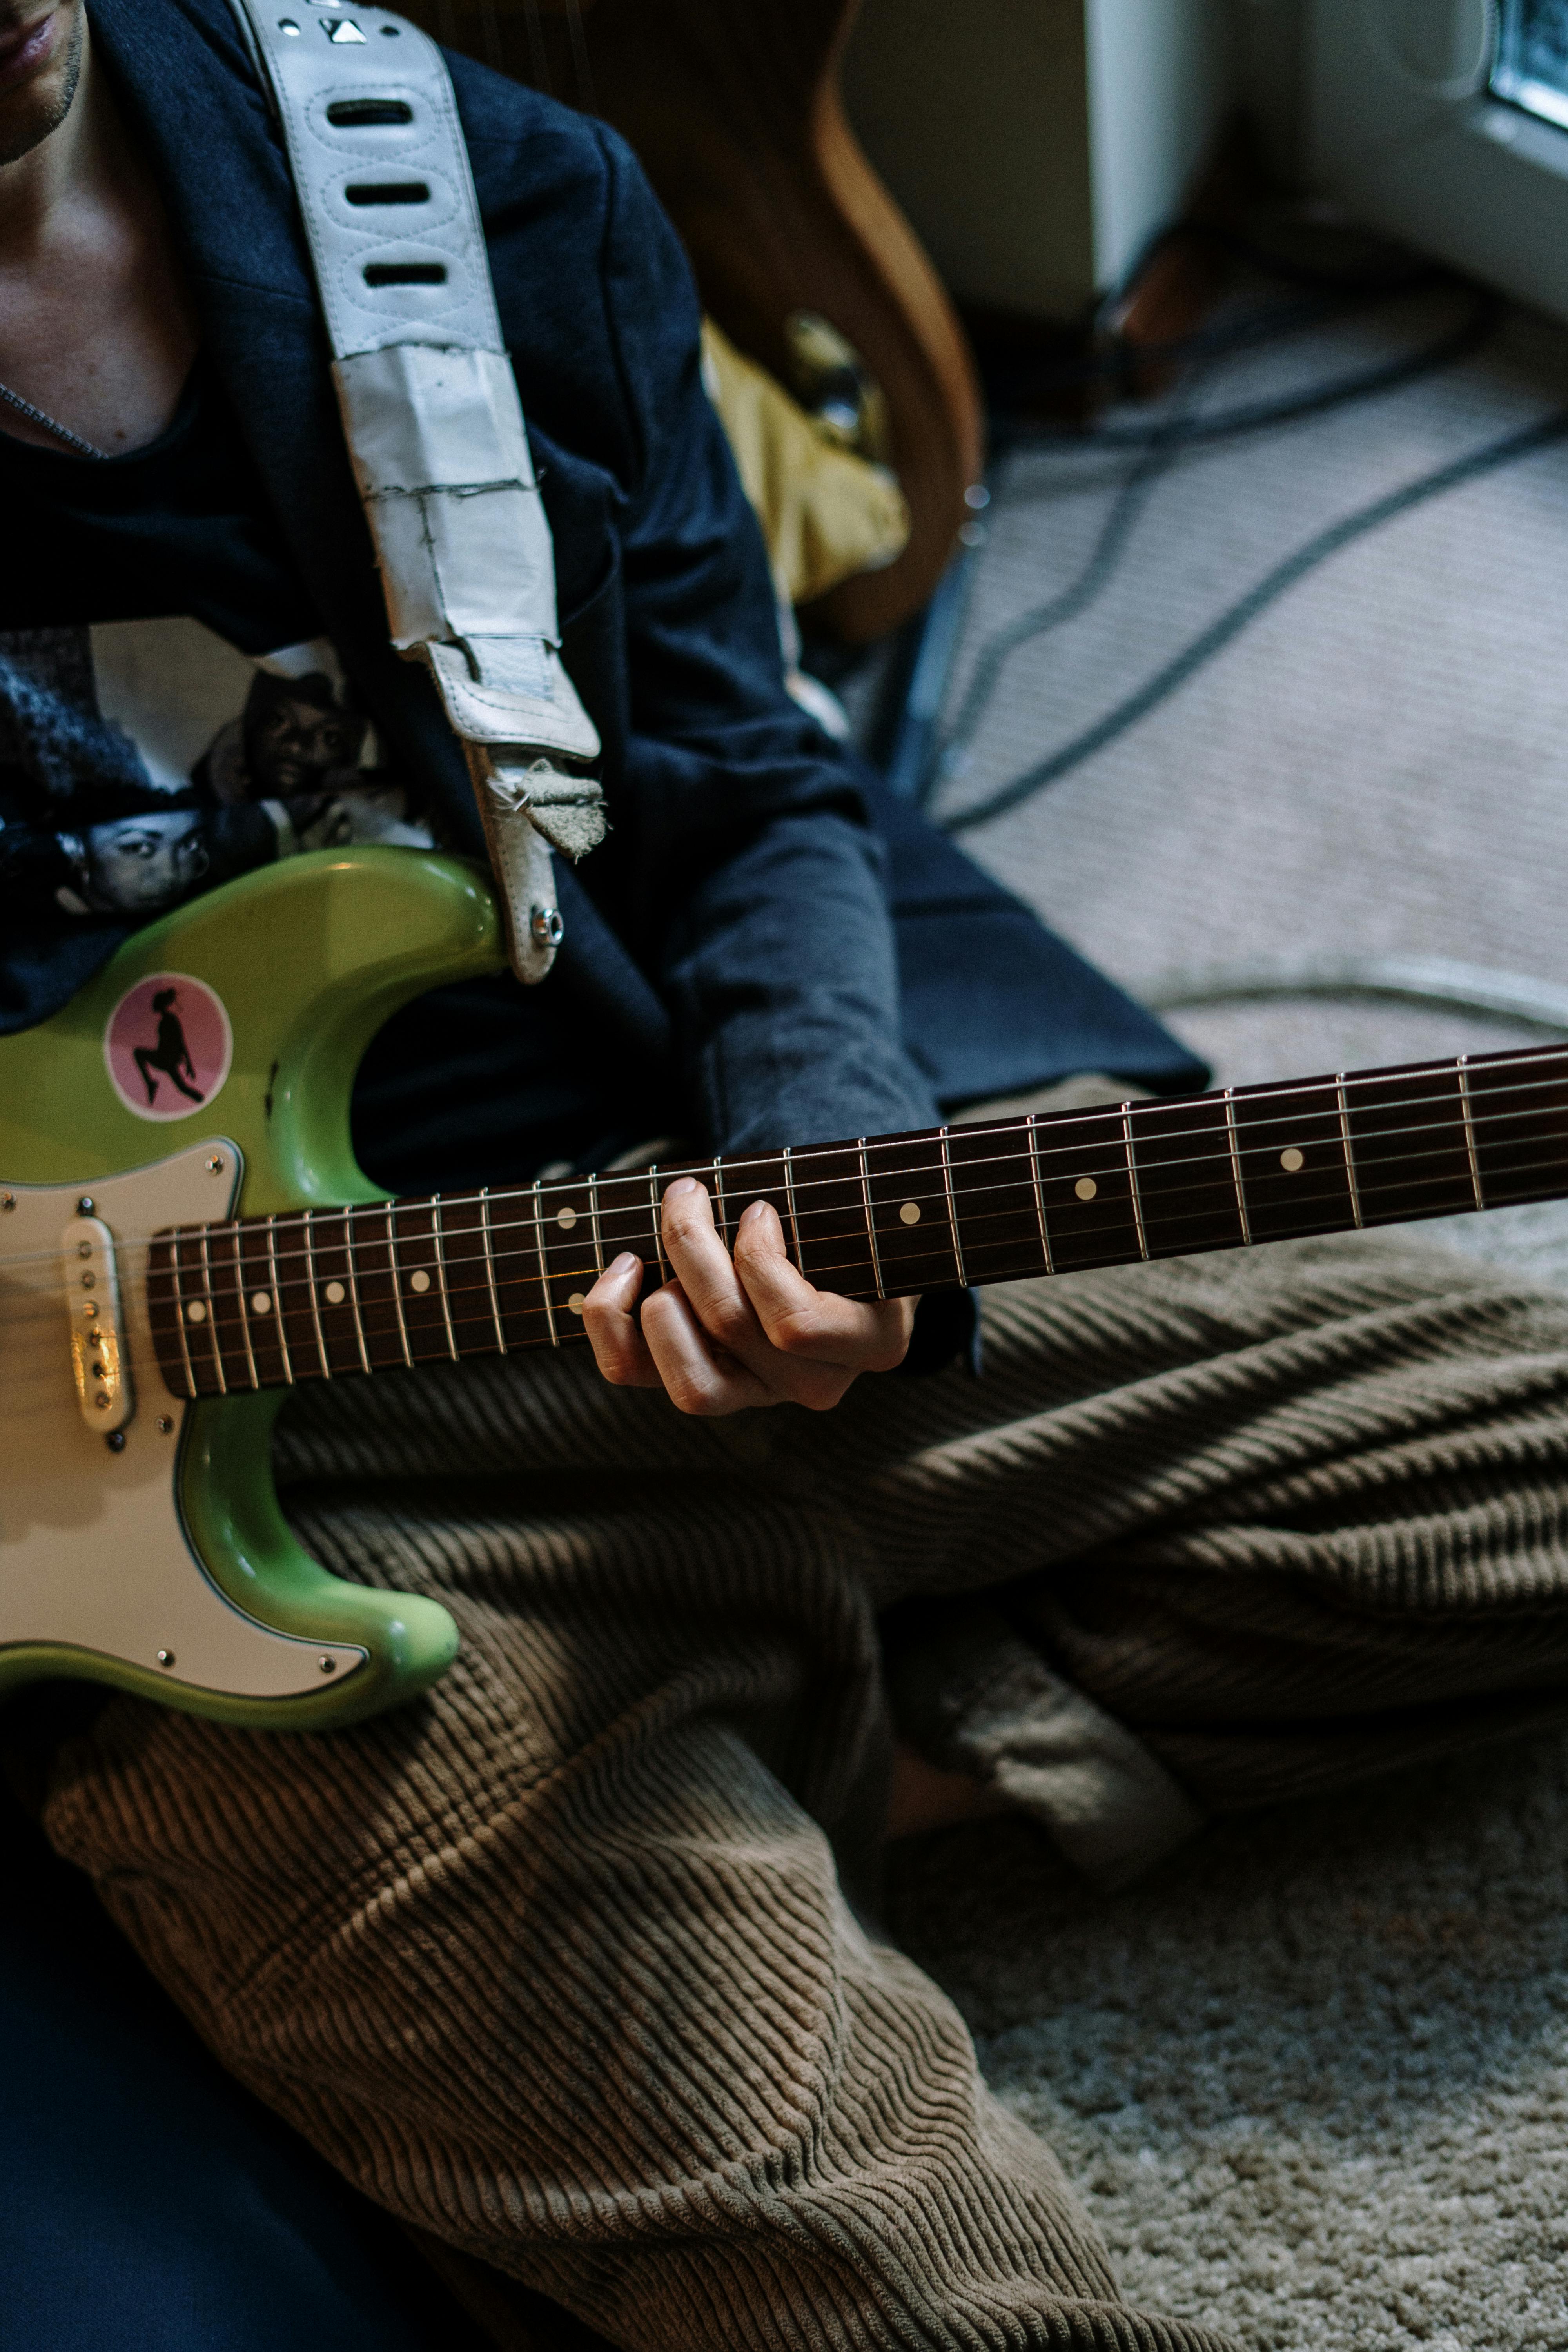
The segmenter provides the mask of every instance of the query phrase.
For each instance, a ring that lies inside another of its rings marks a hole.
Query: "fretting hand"
[[[913,1324],[915,1300],[858,1303],[817,1290],[790,1264],[777,1213],[766,1202],[752,1202],[738,1221],[732,1254],[716,1230],[710,1196],[699,1181],[681,1177],[662,1196],[661,1239],[672,1276],[636,1311],[644,1285],[643,1262],[629,1254],[617,1257],[598,1279],[585,1302],[584,1319],[601,1373],[615,1385],[664,1389],[681,1412],[711,1417],[789,1402],[820,1412],[837,1404],[860,1372],[893,1370],[906,1354]]]

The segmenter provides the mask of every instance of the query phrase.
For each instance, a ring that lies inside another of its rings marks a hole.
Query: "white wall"
[[[1178,213],[1235,96],[1232,11],[1258,0],[866,0],[845,58],[844,91],[852,124],[952,289],[960,299],[1045,319],[1079,318],[1096,296],[1119,285],[1154,234]]]
[[[1220,128],[1233,96],[1230,11],[1226,0],[1085,0],[1096,284],[1101,290],[1122,283],[1152,236],[1176,215]]]

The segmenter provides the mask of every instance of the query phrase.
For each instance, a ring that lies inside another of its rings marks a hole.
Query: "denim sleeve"
[[[628,149],[604,134],[610,190],[604,258],[607,321],[628,423],[628,475],[619,531],[627,630],[629,723],[626,770],[611,806],[634,951],[668,1005],[689,1111],[715,1149],[730,1150],[891,1131],[935,1123],[935,1104],[902,1045],[897,962],[880,849],[847,759],[784,689],[774,598],[763,544],[700,374],[698,300],[683,253]]]

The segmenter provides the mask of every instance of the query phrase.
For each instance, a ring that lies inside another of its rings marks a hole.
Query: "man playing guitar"
[[[850,1301],[808,1282],[762,1202],[723,1239],[708,1187],[686,1176],[662,1195],[663,1286],[618,1255],[583,1302],[593,1361],[547,1356],[300,1393],[279,1438],[293,1517],[342,1575],[439,1597],[463,1634],[458,1663],[424,1698],[351,1729],[294,1736],[236,1731],[121,1695],[32,1727],[43,1826],[231,2071],[405,2225],[637,2352],[836,2345],[1218,2346],[1212,2333],[1132,2312],[1050,2154],[988,2096],[957,2012],[872,1924],[897,1727],[905,1743],[895,1825],[1012,1805],[1106,1885],[1126,1880],[1215,1815],[1350,1781],[1559,1717],[1568,1676],[1568,1307],[1405,1239],[1324,1241],[1017,1286],[987,1306],[984,1377],[964,1362],[967,1297]],[[55,1013],[148,916],[300,849],[353,842],[475,848],[467,784],[425,680],[391,658],[279,137],[224,0],[0,0],[0,504],[14,534],[0,594],[0,1029],[19,1033]],[[444,991],[394,1019],[360,1074],[355,1145],[389,1191],[530,1180],[548,1162],[601,1170],[661,1130],[724,1154],[937,1123],[900,993],[879,850],[852,766],[784,693],[766,561],[700,383],[697,309],[682,258],[627,150],[601,126],[454,58],[453,80],[554,541],[566,662],[605,740],[612,835],[585,870],[580,958],[526,997],[509,979]],[[142,1075],[195,1082],[162,1035]]]

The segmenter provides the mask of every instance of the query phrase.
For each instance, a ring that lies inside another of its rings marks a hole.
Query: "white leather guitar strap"
[[[231,0],[282,128],[333,354],[333,373],[349,450],[374,543],[395,646],[426,664],[466,754],[503,905],[512,968],[525,983],[545,977],[563,932],[550,866],[551,846],[576,859],[602,840],[605,824],[598,782],[570,766],[596,757],[600,740],[560,660],[552,542],[530,456],[515,378],[503,344],[470,168],[446,66],[436,45],[405,19],[353,0]]]

